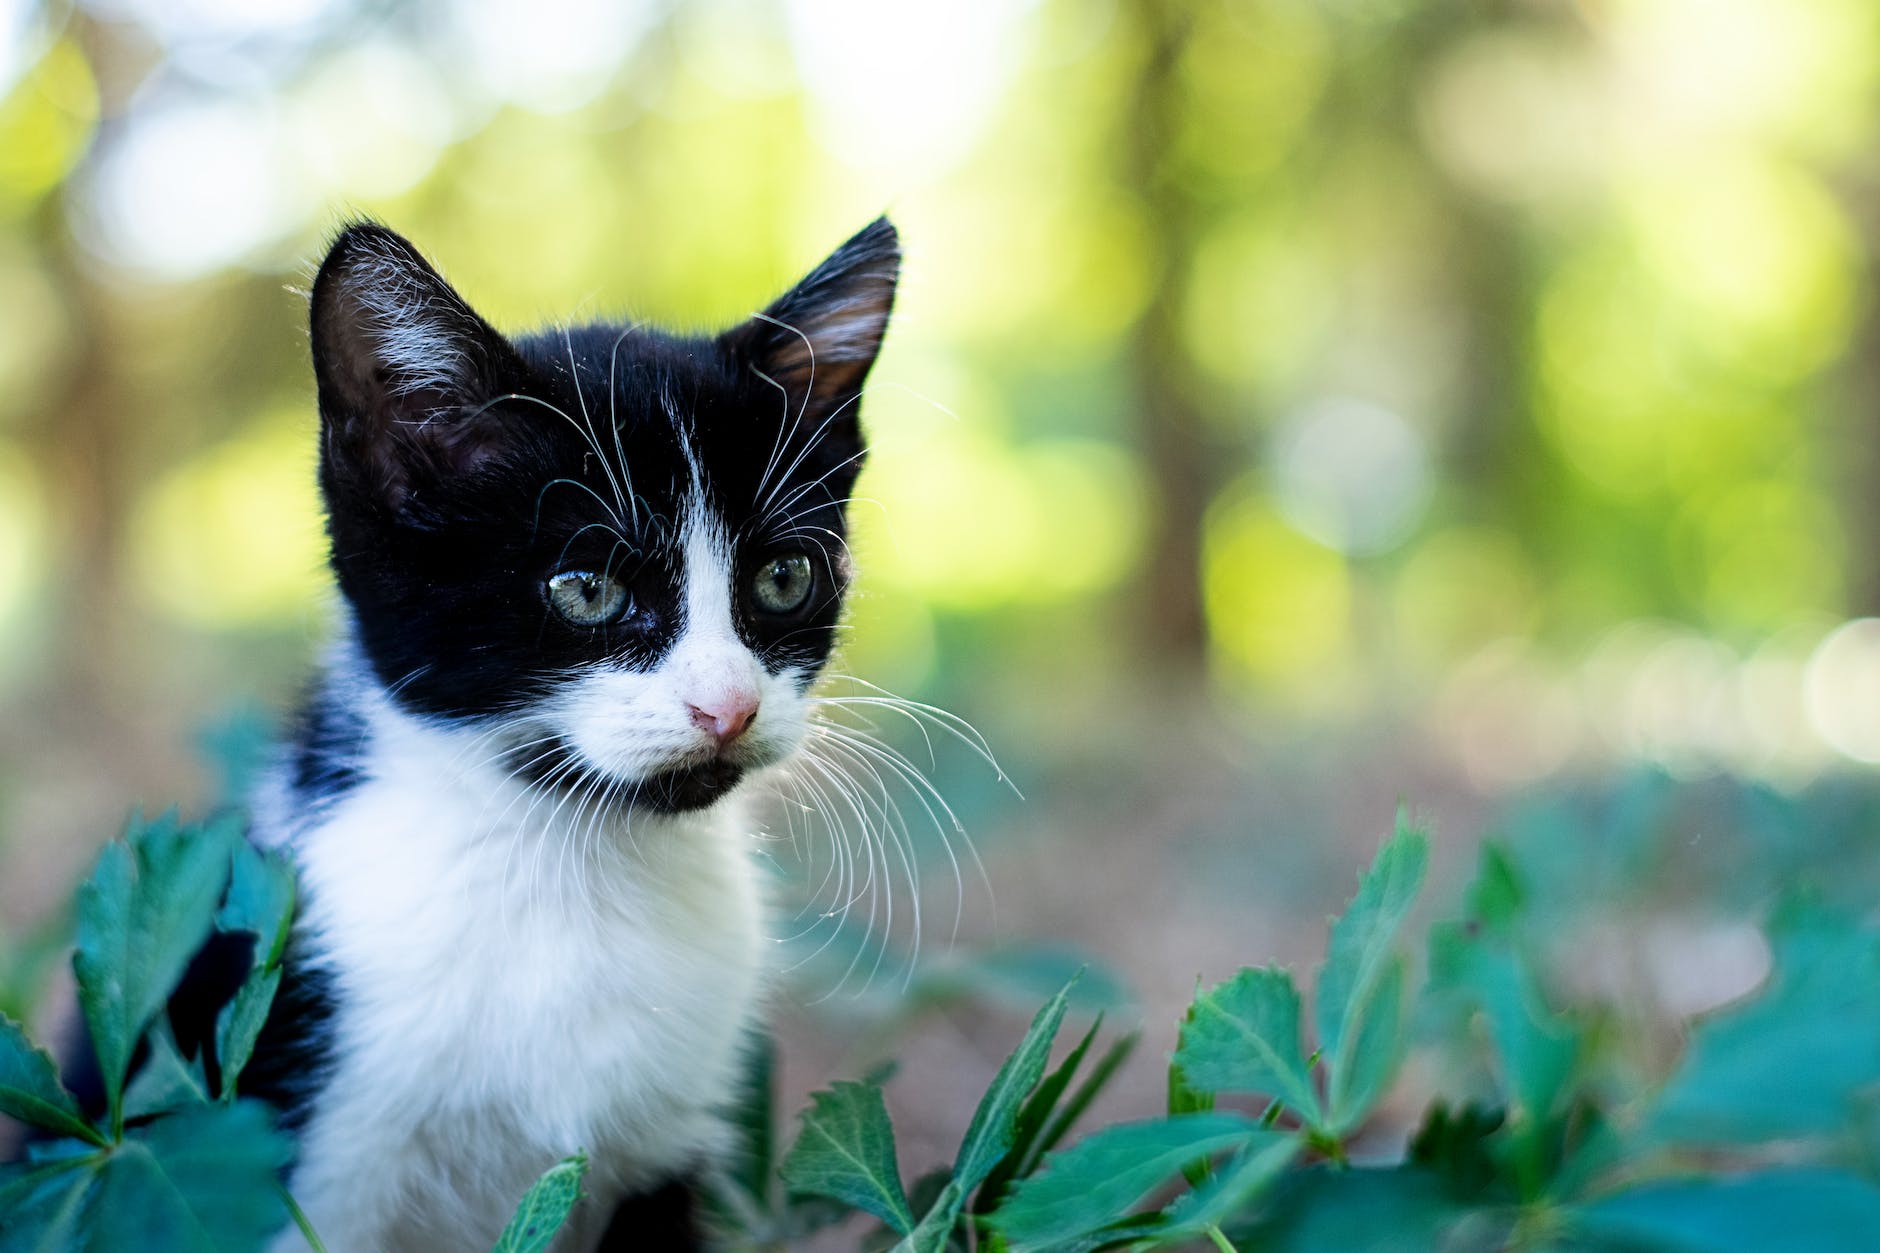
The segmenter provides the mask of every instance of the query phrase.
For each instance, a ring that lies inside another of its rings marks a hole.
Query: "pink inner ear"
[[[887,320],[891,289],[883,288],[881,294],[854,298],[832,308],[817,310],[814,315],[791,323],[765,316],[776,329],[775,343],[763,364],[764,371],[797,395],[807,389],[816,399],[825,399],[857,389],[878,353]]]

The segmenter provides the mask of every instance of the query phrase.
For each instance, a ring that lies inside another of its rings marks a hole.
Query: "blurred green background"
[[[1791,792],[1880,762],[1880,421],[1870,410],[1880,359],[1871,275],[1880,221],[1880,9],[1869,0],[1383,0],[817,2],[114,0],[43,6],[7,0],[0,19],[0,930],[20,934],[47,917],[130,805],[201,804],[215,786],[198,750],[205,729],[285,708],[331,616],[312,473],[315,420],[300,296],[325,236],[349,213],[378,215],[415,239],[499,326],[614,312],[694,326],[741,319],[885,206],[909,249],[898,313],[863,412],[874,446],[857,519],[863,573],[844,669],[974,720],[1027,800],[974,760],[883,726],[936,777],[987,867],[921,824],[929,952],[953,935],[1083,943],[1135,983],[1152,1018],[1242,962],[1307,958],[1401,796],[1438,819],[1438,872],[1471,865],[1469,841],[1510,792],[1646,765],[1680,780],[1728,774]],[[921,1045],[938,1083],[981,1062],[950,1035]]]

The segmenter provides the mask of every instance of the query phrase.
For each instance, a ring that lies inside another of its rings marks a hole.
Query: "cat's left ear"
[[[724,335],[723,342],[735,357],[783,387],[794,411],[800,408],[810,419],[845,409],[852,414],[854,402],[878,354],[893,305],[901,259],[897,231],[884,215],[849,239],[797,285],[760,314]]]
[[[394,509],[401,508],[420,483],[467,474],[497,458],[516,438],[512,422],[489,402],[517,389],[525,373],[515,351],[402,236],[373,222],[350,225],[337,236],[313,283],[310,303],[312,352],[324,425],[327,462],[336,482],[363,487]]]

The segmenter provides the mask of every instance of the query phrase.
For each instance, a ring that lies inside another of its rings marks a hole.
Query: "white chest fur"
[[[378,720],[370,775],[293,838],[306,898],[301,924],[335,983],[334,1069],[305,1129],[292,1189],[329,1249],[391,1252],[488,1248],[530,1181],[561,1156],[581,1148],[592,1154],[587,1200],[562,1248],[587,1248],[599,1234],[614,1198],[693,1166],[722,1146],[721,1112],[734,1092],[761,965],[761,903],[742,818],[730,805],[687,818],[598,819],[593,810],[537,798],[497,771],[464,772],[462,741],[405,719]],[[292,1232],[276,1245],[276,1253],[304,1247]]]

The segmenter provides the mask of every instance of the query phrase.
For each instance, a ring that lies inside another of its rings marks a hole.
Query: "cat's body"
[[[347,622],[282,759],[254,800],[254,839],[293,858],[302,891],[284,989],[242,1088],[276,1104],[300,1143],[289,1186],[332,1253],[487,1249],[531,1180],[566,1153],[589,1152],[588,1193],[559,1249],[692,1247],[685,1183],[718,1159],[762,982],[764,921],[740,781],[786,761],[810,731],[810,686],[828,658],[847,580],[844,509],[863,450],[854,410],[890,309],[899,253],[885,219],[861,233],[766,313],[720,337],[686,339],[625,326],[598,326],[509,341],[495,334],[398,236],[375,226],[351,227],[337,240],[313,288],[313,347],[322,413],[322,484]],[[231,962],[206,954],[192,975],[195,1000],[211,1008]],[[306,1247],[290,1228],[276,1250]]]
[[[310,825],[297,819],[303,798],[288,789],[271,793],[258,812],[258,833],[290,833],[304,897],[293,960],[319,989],[319,1014],[289,1058],[288,1094],[301,1142],[292,1189],[330,1249],[473,1249],[487,1247],[533,1178],[576,1148],[590,1153],[589,1201],[577,1215],[565,1247],[590,1249],[621,1200],[697,1174],[726,1147],[719,1116],[735,1088],[762,961],[760,900],[748,857],[749,830],[736,798],[704,813],[662,816],[584,810],[539,798],[499,766],[475,767],[465,735],[417,721],[377,696],[368,698],[366,775],[325,805]],[[295,1232],[276,1247],[301,1248]]]

